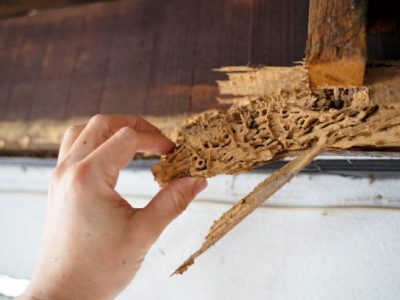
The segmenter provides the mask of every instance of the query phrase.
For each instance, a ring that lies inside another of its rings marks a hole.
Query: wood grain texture
[[[313,87],[344,86],[357,86],[362,85],[364,77],[366,58],[366,17],[367,1],[341,0],[330,1],[326,0],[311,0],[309,11],[308,36],[306,50],[306,63],[308,67],[310,75],[310,80]]]
[[[169,0],[125,0],[81,5],[43,11],[32,17],[0,19],[0,121],[31,124],[44,119],[62,122],[79,116],[88,117],[96,113],[118,113],[160,116],[172,116],[203,111],[212,108],[224,108],[215,100],[219,92],[215,81],[227,79],[225,74],[212,70],[230,65],[270,65],[289,66],[304,58],[304,48],[307,35],[308,0]],[[400,35],[396,32],[374,35],[368,42],[369,57],[380,59],[400,59]],[[34,144],[25,151],[32,153],[46,149],[54,151],[54,146],[48,147],[43,139],[43,145]]]
[[[116,1],[114,0],[4,0],[0,2],[0,18],[11,17],[19,15],[27,14],[32,10],[38,10],[61,7],[72,5],[81,4],[90,2],[109,1]]]
[[[149,115],[172,115],[202,111],[206,109],[222,107],[216,100],[218,90],[215,81],[225,79],[224,75],[212,70],[227,65],[263,64],[292,65],[293,61],[303,59],[307,25],[308,1],[285,0],[281,1],[251,0],[195,0],[191,1],[131,0],[74,6],[61,9],[44,11],[33,17],[22,17],[0,20],[0,63],[2,67],[0,87],[0,118],[7,121],[49,119],[60,120],[77,116],[89,116],[96,113],[127,113]],[[290,40],[281,37],[290,32]]]

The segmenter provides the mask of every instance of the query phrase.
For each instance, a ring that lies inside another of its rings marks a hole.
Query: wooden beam
[[[306,65],[309,70],[310,81],[313,88],[335,86],[359,86],[363,84],[365,70],[366,56],[366,12],[367,0],[310,0],[308,31],[308,36],[306,48]]]
[[[0,1],[0,18],[10,17],[27,14],[32,10],[39,9],[44,9],[60,7],[71,5],[81,4],[86,3],[100,2],[111,1],[116,1],[114,0],[15,0],[9,1],[11,0],[5,1]]]

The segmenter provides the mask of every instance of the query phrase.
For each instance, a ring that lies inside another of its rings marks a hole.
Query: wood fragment
[[[210,177],[222,173],[233,174],[242,172],[263,164],[275,161],[287,156],[298,156],[257,186],[251,193],[225,213],[212,226],[203,245],[176,270],[174,274],[182,274],[194,260],[228,232],[310,162],[321,150],[334,151],[363,147],[379,149],[400,149],[400,66],[394,65],[368,69],[365,87],[339,87],[311,90],[309,83],[307,70],[302,66],[290,68],[254,68],[242,67],[223,68],[228,72],[229,82],[219,82],[222,94],[234,104],[226,111],[211,110],[190,118],[184,124],[178,137],[177,146],[173,153],[162,158],[161,162],[153,166],[152,170],[156,180],[162,186],[177,178],[188,176],[199,176]]]
[[[205,252],[258,207],[260,206],[304,168],[318,155],[327,148],[336,143],[341,139],[350,136],[355,136],[364,134],[366,129],[371,129],[378,132],[386,128],[386,124],[379,119],[375,119],[368,124],[362,123],[350,127],[346,127],[337,131],[333,134],[330,134],[329,130],[324,130],[319,139],[310,150],[304,151],[294,159],[275,172],[266,179],[257,185],[255,189],[244,198],[238,202],[213,223],[201,247],[195,252],[180,266],[175,271],[172,275],[183,274],[195,261],[195,259]],[[398,112],[390,112],[385,117],[388,123],[396,120],[398,126],[400,126],[400,120]]]
[[[355,147],[372,147],[382,149],[392,147],[400,147],[400,129],[395,120],[388,121],[385,116],[392,112],[400,112],[400,66],[368,68],[366,86],[354,88],[350,87],[338,87],[326,89],[310,90],[305,67],[284,68],[284,71],[268,67],[229,72],[230,82],[219,82],[221,89],[226,97],[229,93],[233,99],[240,99],[240,105],[234,105],[226,111],[211,110],[191,118],[182,127],[176,150],[172,154],[165,157],[152,170],[158,183],[163,186],[173,179],[189,176],[211,177],[221,173],[236,174],[287,156],[293,156],[308,149],[315,139],[319,138],[322,132],[328,130],[330,135],[337,135],[339,130],[346,128],[353,128],[359,124],[365,124],[365,133],[354,136],[350,134],[333,143],[327,150],[346,150]],[[378,120],[387,127],[378,131],[372,129],[372,123]],[[262,88],[262,78],[268,78],[269,82]],[[242,102],[245,97],[249,98],[247,102]]]
[[[321,141],[310,150],[303,153],[293,160],[288,163],[280,169],[276,171],[266,179],[257,185],[255,189],[244,198],[235,204],[232,208],[227,211],[218,219],[214,222],[209,231],[202,246],[183,263],[172,275],[183,274],[194,261],[198,257],[218,241],[240,222],[274,194],[278,190],[299,172],[309,164],[323,149],[326,145]]]
[[[332,1],[328,0],[310,0],[309,12],[308,35],[306,49],[306,66],[308,67],[312,89],[333,86],[359,86],[363,84],[364,75],[366,60],[366,19],[367,1],[339,0]]]

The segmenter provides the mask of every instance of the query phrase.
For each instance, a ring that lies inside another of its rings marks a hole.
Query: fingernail
[[[207,182],[205,178],[201,177],[197,178],[193,185],[193,190],[195,194],[197,194],[204,190],[207,185]]]

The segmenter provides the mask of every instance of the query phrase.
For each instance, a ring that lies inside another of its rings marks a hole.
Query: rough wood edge
[[[315,147],[303,153],[272,174],[267,178],[256,186],[254,190],[236,204],[213,223],[201,247],[185,261],[182,265],[178,267],[172,275],[182,274],[194,263],[195,259],[205,252],[258,207],[261,205],[292,178],[309,164],[324,148],[326,144],[321,140]]]

